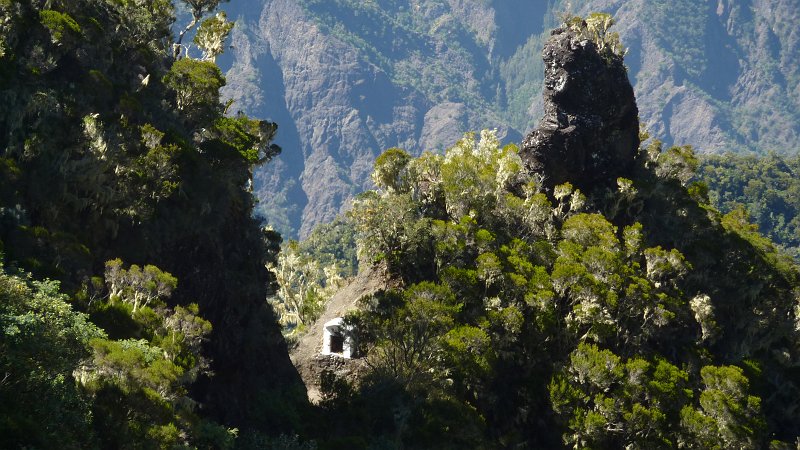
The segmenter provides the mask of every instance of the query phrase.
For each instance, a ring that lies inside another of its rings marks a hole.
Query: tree
[[[29,278],[7,274],[5,268],[0,265],[0,400],[4,406],[0,411],[0,446],[8,448],[31,447],[80,447],[93,441],[91,402],[82,393],[72,374],[82,361],[90,355],[89,344],[91,340],[104,338],[106,333],[90,322],[86,314],[75,312],[59,289],[59,283],[52,281],[35,281]]]
[[[730,154],[717,156],[702,156],[695,178],[699,182],[707,183],[709,201],[723,213],[728,213],[743,205],[761,233],[769,237],[797,260],[800,260],[800,194],[800,183],[796,174],[800,169],[800,157],[788,158],[773,154],[760,158],[753,156],[737,156]]]
[[[392,422],[402,435],[422,434],[447,422],[431,408],[435,401],[476,412],[484,419],[486,439],[508,445],[555,447],[561,442],[580,448],[756,447],[763,444],[765,424],[784,442],[793,440],[794,426],[784,420],[797,403],[791,378],[792,350],[765,356],[771,342],[795,343],[792,287],[800,278],[782,262],[741,212],[720,216],[704,202],[702,192],[688,185],[686,171],[693,171],[692,157],[681,148],[662,154],[660,150],[638,161],[636,176],[587,197],[567,183],[545,192],[540,179],[518,167],[514,148],[501,149],[488,131],[478,140],[471,133],[442,156],[426,154],[417,159],[387,154],[381,166],[384,191],[363,194],[350,217],[357,224],[360,264],[387,263],[384,270],[403,288],[376,294],[364,302],[363,310],[352,318],[371,367],[364,386],[353,388],[336,404],[378,401],[394,402],[407,419]],[[769,395],[769,420],[765,422],[759,398],[765,391],[747,393],[751,385],[728,370],[699,369],[746,356],[758,361],[741,363],[746,366],[769,365],[775,375],[760,378],[751,386],[770,386],[781,394]],[[423,302],[424,321],[409,306],[434,286],[448,289],[437,309]],[[721,264],[737,273],[738,281],[716,266]]]
[[[765,446],[763,431],[765,421],[761,415],[761,399],[755,396],[749,395],[749,381],[740,368],[733,366],[707,366],[702,368],[701,375],[704,386],[699,398],[700,410],[687,405],[681,412],[682,424],[693,441],[689,446],[693,448],[761,448]]]
[[[349,215],[356,223],[358,252],[360,260],[372,264],[385,263],[391,273],[406,273],[410,275],[425,268],[422,262],[427,261],[431,249],[427,238],[430,234],[430,220],[420,217],[420,212],[409,193],[388,196],[384,197],[369,192],[357,198]],[[412,264],[408,264],[412,259],[408,255],[417,255],[418,259]]]
[[[328,266],[323,266],[310,255],[302,251],[298,242],[292,241],[283,246],[276,265],[270,266],[277,278],[278,292],[268,301],[278,315],[280,323],[283,327],[285,337],[295,336],[316,320],[322,312],[328,299],[344,284],[344,280],[341,276],[335,262]]]
[[[694,175],[698,167],[699,162],[695,155],[691,146],[681,146],[683,147],[672,146],[665,152],[658,154],[658,163],[656,171],[657,175],[664,178],[673,178],[679,180],[684,186],[688,183]]]
[[[182,0],[183,3],[190,8],[192,19],[188,25],[179,33],[178,39],[175,44],[173,50],[175,59],[179,56],[183,37],[196,26],[206,14],[215,10],[222,1],[228,1],[226,0]],[[227,35],[227,31],[222,35],[222,40]],[[200,42],[206,42],[203,37]]]
[[[147,306],[156,300],[163,301],[170,297],[177,285],[177,279],[169,273],[162,271],[154,265],[146,265],[143,269],[136,265],[131,265],[129,269],[124,269],[121,259],[106,261],[106,269],[105,276],[111,297],[132,305],[132,312],[136,313],[139,308]]]
[[[406,170],[411,157],[408,153],[401,149],[397,148],[391,148],[380,155],[375,162],[375,167],[372,176],[373,181],[378,188],[393,192],[401,193],[406,191],[408,184]]]
[[[225,428],[211,422],[201,420],[194,410],[195,400],[189,396],[188,386],[201,375],[208,375],[211,361],[202,349],[212,329],[211,323],[200,317],[198,304],[168,308],[162,303],[156,306],[153,301],[160,297],[165,300],[175,287],[178,280],[150,265],[141,270],[136,264],[125,270],[120,259],[108,261],[106,272],[110,295],[106,302],[92,305],[94,315],[97,319],[120,302],[127,306],[115,312],[134,324],[133,332],[119,339],[109,339],[103,336],[90,339],[91,357],[84,360],[73,372],[81,386],[92,398],[92,409],[99,418],[93,422],[95,432],[101,444],[108,447],[123,446],[131,442],[145,443],[161,447],[203,443],[208,439],[216,445],[221,445],[231,440]],[[116,326],[115,334],[124,333],[124,329]]]
[[[590,40],[596,44],[601,54],[608,52],[619,57],[623,57],[628,51],[622,46],[618,33],[608,31],[615,22],[612,16],[606,13],[592,13],[585,19],[567,14],[562,19],[564,24],[584,38]]]
[[[211,331],[212,327],[210,323],[199,316],[199,308],[197,304],[191,304],[186,307],[176,306],[173,313],[165,318],[163,328],[161,332],[165,334],[163,342],[169,341],[167,346],[162,342],[161,347],[165,349],[167,358],[174,362],[181,353],[191,357],[195,362],[195,366],[191,369],[197,372],[192,375],[192,380],[202,371],[207,370],[209,366],[208,358],[202,356],[202,345],[206,340]]]
[[[549,385],[550,396],[555,412],[562,416],[570,429],[563,437],[566,444],[578,447],[675,448],[683,440],[677,439],[681,432],[681,410],[692,398],[688,374],[663,359],[650,360],[639,357],[624,360],[608,350],[604,350],[592,344],[581,343],[571,354],[567,366],[553,377]]]
[[[603,343],[614,349],[640,350],[664,341],[666,336],[677,332],[675,327],[684,328],[684,339],[694,332],[685,320],[689,315],[689,305],[679,287],[679,280],[686,275],[688,268],[682,255],[674,249],[668,252],[659,247],[641,249],[641,224],[628,227],[622,232],[626,239],[624,243],[619,241],[616,229],[602,216],[595,214],[578,214],[566,220],[561,230],[563,238],[558,247],[559,254],[552,271],[552,280],[555,292],[566,301],[566,323],[574,338]],[[671,341],[671,345],[681,345],[680,341]]]
[[[174,62],[168,73],[164,77],[163,82],[175,95],[177,108],[181,112],[186,124],[192,129],[203,123],[207,123],[220,116],[222,112],[222,106],[220,102],[219,91],[225,84],[224,78],[219,68],[212,61],[199,61],[188,58],[184,58]]]
[[[203,52],[202,60],[207,61],[214,61],[216,57],[224,52],[224,42],[235,24],[226,20],[226,14],[221,11],[214,16],[202,22],[193,40],[193,41]]]
[[[405,388],[413,390],[423,389],[431,383],[441,382],[446,372],[429,370],[440,358],[444,336],[454,323],[454,316],[461,308],[447,286],[437,285],[427,281],[410,287],[402,295],[403,305],[391,313],[386,322],[375,329],[375,348],[370,353],[368,364],[379,376],[390,378]]]
[[[441,166],[442,182],[447,211],[450,217],[457,218],[467,215],[491,211],[507,188],[517,185],[523,177],[522,172],[523,165],[515,147],[509,146],[501,149],[495,131],[483,130],[477,142],[474,134],[469,133],[452,148],[447,151]]]

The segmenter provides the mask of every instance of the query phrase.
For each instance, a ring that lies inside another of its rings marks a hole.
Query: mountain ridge
[[[498,127],[505,142],[518,142],[542,114],[541,85],[544,68],[539,57],[548,30],[558,24],[558,13],[571,10],[581,15],[600,10],[614,14],[623,44],[629,48],[626,60],[641,108],[640,117],[651,133],[668,144],[693,144],[701,153],[738,152],[797,152],[800,129],[800,76],[791,61],[796,60],[799,35],[791,26],[800,23],[800,8],[795,0],[783,0],[773,5],[763,1],[731,0],[699,5],[691,2],[595,0],[543,2],[469,2],[450,0],[357,2],[341,0],[335,2],[273,0],[229,7],[230,16],[241,19],[233,38],[234,52],[222,65],[230,67],[226,95],[247,113],[273,118],[282,126],[278,140],[285,150],[278,163],[257,174],[255,190],[261,200],[260,213],[287,236],[306,236],[314,224],[331,220],[355,194],[371,187],[368,174],[375,157],[388,147],[402,147],[416,155],[425,150],[441,151],[466,131]]]

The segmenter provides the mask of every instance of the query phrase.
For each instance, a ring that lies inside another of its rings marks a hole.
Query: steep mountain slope
[[[433,3],[413,6],[420,14],[402,13],[400,3],[378,8],[340,2],[328,8],[326,2],[267,1],[257,21],[252,19],[258,12],[255,7],[232,6],[229,15],[243,14],[245,25],[233,34],[234,64],[228,75],[228,93],[244,111],[258,111],[281,123],[282,146],[287,150],[279,163],[257,175],[256,188],[262,201],[261,209],[281,231],[298,230],[305,235],[315,223],[332,219],[349,197],[371,185],[368,176],[375,157],[386,147],[397,146],[416,151],[426,148],[443,148],[468,130],[488,126],[508,128],[489,103],[497,87],[486,83],[493,68],[488,59],[489,40],[481,42],[481,33],[472,34],[468,29],[485,27],[468,23],[468,19],[476,21],[485,16],[470,1],[454,8]],[[518,141],[522,135],[510,129],[509,140]],[[458,19],[448,19],[454,12],[462,12]]]
[[[396,145],[417,154],[424,150],[441,150],[467,130],[499,126],[503,140],[517,142],[542,114],[541,89],[543,70],[540,55],[546,32],[558,22],[558,13],[569,10],[584,15],[593,10],[614,13],[623,44],[630,48],[626,60],[641,108],[640,117],[654,135],[669,143],[692,144],[701,152],[716,153],[728,150],[795,152],[800,134],[800,78],[797,67],[799,8],[798,1],[722,0],[718,2],[619,0],[543,1],[505,0],[388,0],[374,1],[267,0],[229,5],[229,14],[241,24],[234,33],[232,58],[222,64],[229,67],[227,94],[245,112],[270,118],[281,124],[278,142],[286,149],[279,162],[257,173],[255,188],[261,200],[260,210],[275,227],[288,234],[306,235],[314,224],[331,219],[354,194],[370,186],[368,172],[378,152]]]
[[[615,15],[623,42],[631,49],[626,59],[642,111],[642,119],[655,134],[669,142],[694,145],[701,152],[717,153],[723,151],[796,152],[798,147],[800,102],[797,94],[800,87],[797,61],[800,13],[800,3],[793,1],[768,2],[731,0],[714,2],[673,1],[585,2],[580,12],[601,8]]]
[[[800,155],[785,157],[774,154],[763,156],[724,154],[726,155],[709,155],[702,159],[697,178],[708,184],[710,201],[725,214],[742,207],[746,210],[753,223],[758,225],[759,231],[781,247],[787,253],[800,263]]]
[[[225,83],[221,71],[211,60],[223,40],[207,28],[228,29],[221,15],[204,23],[205,39],[196,39],[194,52],[212,55],[204,60],[175,55],[172,1],[71,0],[67,1],[1,0],[0,5],[0,207],[0,370],[4,375],[0,389],[0,448],[124,448],[221,447],[220,442],[234,438],[221,426],[239,428],[240,436],[295,430],[285,412],[294,405],[304,406],[303,385],[291,363],[274,314],[264,300],[275,286],[275,277],[264,266],[275,259],[280,237],[265,232],[253,216],[254,199],[248,189],[252,169],[281,151],[271,144],[276,125],[242,115],[225,116],[218,89]],[[213,2],[192,2],[196,18],[215,8]]]
[[[367,364],[357,383],[335,366],[321,376],[322,407],[330,419],[321,423],[323,439],[360,443],[362,448],[792,448],[800,433],[795,414],[800,404],[797,380],[800,344],[797,267],[754,230],[740,210],[723,216],[711,206],[702,185],[689,183],[697,160],[686,146],[664,150],[657,140],[645,141],[641,152],[633,97],[615,34],[607,30],[607,15],[592,15],[585,21],[572,20],[554,31],[545,46],[545,117],[527,138],[523,149],[502,145],[490,130],[467,135],[442,156],[424,152],[418,159],[394,148],[377,158],[374,176],[377,189],[359,196],[349,216],[355,221],[361,269],[379,264],[400,285],[368,296],[348,318]]]

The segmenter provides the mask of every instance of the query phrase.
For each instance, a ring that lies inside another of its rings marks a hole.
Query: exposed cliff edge
[[[521,155],[529,169],[544,175],[544,184],[550,187],[569,181],[586,192],[596,186],[611,183],[618,177],[629,175],[639,144],[638,108],[622,57],[610,51],[599,52],[597,44],[564,27],[554,30],[551,37],[545,45],[542,55],[545,64],[544,97],[544,114],[537,127],[523,142]]]

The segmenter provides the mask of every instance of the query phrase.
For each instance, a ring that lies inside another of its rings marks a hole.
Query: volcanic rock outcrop
[[[568,181],[585,192],[591,192],[595,187],[613,184],[618,177],[627,176],[631,171],[639,143],[639,131],[638,112],[632,87],[629,81],[622,57],[608,50],[601,52],[593,41],[568,28],[555,29],[542,51],[545,65],[544,98],[544,115],[538,126],[523,142],[521,156],[530,170],[543,174],[545,186],[550,188]]]

